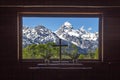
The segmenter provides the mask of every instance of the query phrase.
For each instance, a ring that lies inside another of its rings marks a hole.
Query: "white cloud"
[[[93,29],[91,28],[90,26],[88,29],[89,31]]]

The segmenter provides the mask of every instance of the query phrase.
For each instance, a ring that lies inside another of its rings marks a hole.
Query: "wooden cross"
[[[61,64],[61,56],[62,52],[61,51],[62,46],[69,46],[67,45],[62,45],[61,43],[61,39],[59,39],[59,45],[53,45],[55,46],[59,46],[59,50],[60,48],[59,52],[60,60],[59,58],[60,62]]]

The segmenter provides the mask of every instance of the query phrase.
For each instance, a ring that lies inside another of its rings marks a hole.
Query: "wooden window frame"
[[[86,59],[80,60],[78,61],[81,62],[103,62],[103,48],[104,50],[103,45],[103,13],[99,12],[18,12],[17,15],[17,38],[18,42],[17,40],[18,46],[18,60],[22,62],[36,62],[43,63],[43,59],[22,59],[22,17],[25,16],[32,16],[36,17],[37,16],[42,16],[40,15],[45,16],[55,16],[53,17],[58,16],[72,16],[87,17],[99,17],[99,59],[98,60],[90,59],[84,60]],[[68,61],[70,61],[69,59]]]

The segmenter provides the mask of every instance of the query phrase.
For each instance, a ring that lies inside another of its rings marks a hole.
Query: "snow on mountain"
[[[69,42],[76,45],[77,46],[78,46],[81,53],[84,53],[88,52],[89,48],[90,49],[93,51],[95,51],[96,48],[98,48],[98,40],[99,36],[98,32],[95,33],[91,33],[91,32],[85,30],[83,25],[80,29],[75,30],[70,22],[66,21],[61,27],[54,32],[53,32],[45,27],[45,26],[40,25],[35,27],[36,28],[23,27],[23,47],[25,47],[30,44],[37,44],[49,42],[59,43],[59,39],[62,39],[62,44],[68,44]]]
[[[72,28],[72,24],[67,21],[64,23],[64,26],[67,28]]]
[[[68,22],[65,22],[55,33],[58,35],[56,36],[60,36],[58,37],[64,40],[72,43],[79,47],[81,49],[85,51],[86,52],[88,52],[88,49],[90,49],[94,51],[98,46],[98,33],[96,32],[97,33],[92,33],[85,30],[83,25],[80,29],[76,30],[74,30],[72,25]],[[68,24],[70,25],[66,25],[66,23]]]
[[[53,42],[57,43],[59,39],[56,34],[55,34],[51,31],[43,26],[39,25],[41,26],[38,26],[34,28],[23,28],[23,47],[25,47],[30,44],[38,44],[42,43]]]

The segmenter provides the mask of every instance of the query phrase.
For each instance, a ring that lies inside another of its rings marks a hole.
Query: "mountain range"
[[[97,50],[95,49],[98,48],[99,33],[97,32],[93,33],[84,29],[84,27],[82,27],[79,29],[74,29],[74,28],[70,22],[67,21],[62,24],[64,25],[62,25],[55,31],[54,32],[48,29],[44,26],[43,25],[39,25],[33,28],[27,27],[23,27],[22,32],[23,36],[22,34],[22,43],[23,47],[25,47],[31,44],[43,44],[49,42],[53,42],[57,44],[59,44],[59,39],[60,39],[63,41],[60,43],[68,45],[70,43],[76,45],[79,49],[80,53],[86,53],[90,50],[93,51]]]

